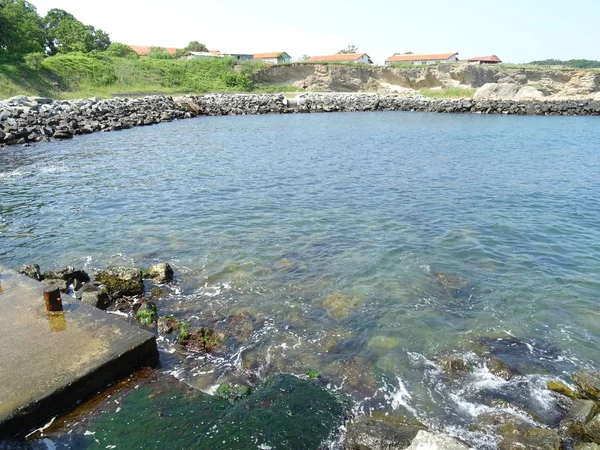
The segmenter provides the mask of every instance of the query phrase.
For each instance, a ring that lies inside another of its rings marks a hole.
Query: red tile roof
[[[271,52],[269,53],[263,53],[255,54],[253,55],[254,59],[261,59],[274,58],[278,58],[286,52]]]
[[[129,47],[133,49],[139,56],[147,56],[150,54],[152,47],[150,46],[140,46],[130,45]],[[165,48],[166,51],[173,55],[177,52],[178,49],[174,48]]]
[[[433,54],[413,54],[395,55],[387,59],[386,62],[401,62],[424,61],[447,60],[456,55],[458,55],[458,51],[453,53]]]
[[[217,56],[221,56],[221,55],[220,51],[216,50],[208,50],[208,52]]]
[[[498,56],[494,55],[490,55],[490,56],[468,58],[467,61],[472,62],[491,62],[500,63],[502,62]]]
[[[356,61],[360,59],[364,56],[369,56],[365,53],[357,53],[353,54],[340,54],[321,56],[314,56],[307,59],[307,62],[334,61]]]

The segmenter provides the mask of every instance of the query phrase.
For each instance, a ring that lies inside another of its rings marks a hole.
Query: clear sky
[[[313,56],[334,53],[349,44],[356,44],[360,52],[366,52],[379,64],[395,52],[433,53],[458,52],[461,58],[496,54],[506,62],[517,63],[540,59],[600,59],[600,0],[369,0],[305,0],[293,3],[284,0],[47,0],[30,0],[42,15],[52,8],[65,9],[83,22],[108,32],[112,40],[128,44],[170,47],[184,47],[190,40],[198,40],[209,48],[231,53],[254,53],[286,50],[294,60],[305,54]]]

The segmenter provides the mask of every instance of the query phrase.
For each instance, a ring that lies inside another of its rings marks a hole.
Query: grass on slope
[[[110,97],[114,94],[123,93],[181,93],[234,92],[249,91],[254,87],[248,75],[234,71],[234,61],[228,58],[218,59],[173,60],[116,58],[100,55],[88,55],[72,53],[45,58],[34,67],[22,62],[0,62],[0,99],[18,95],[38,95],[56,98]]]

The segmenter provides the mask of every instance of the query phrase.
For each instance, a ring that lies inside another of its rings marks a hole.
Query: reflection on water
[[[65,331],[67,327],[66,317],[64,312],[48,312],[48,318],[50,331],[54,332],[58,332]]]
[[[177,269],[177,282],[156,300],[161,315],[170,314],[195,326],[208,326],[229,336],[222,350],[211,356],[192,356],[182,353],[171,334],[159,338],[163,368],[208,393],[221,383],[256,384],[275,372],[316,373],[330,389],[353,398],[356,412],[383,411],[415,416],[427,425],[493,448],[494,442],[471,426],[492,410],[552,426],[562,405],[545,390],[545,381],[579,367],[599,366],[600,320],[597,303],[600,293],[600,184],[598,179],[600,136],[595,118],[489,117],[409,113],[346,114],[202,118],[153,127],[86,136],[69,142],[7,149],[0,154],[0,263],[16,268],[32,261],[47,267],[70,264],[92,270],[108,264],[144,265],[167,260]],[[459,355],[451,367],[469,367],[458,375],[447,372],[447,355]]]

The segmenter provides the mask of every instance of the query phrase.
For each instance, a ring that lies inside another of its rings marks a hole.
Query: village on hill
[[[457,52],[429,54],[414,54],[410,52],[403,54],[395,54],[386,59],[385,65],[403,64],[426,65],[446,63],[490,64],[499,64],[503,62],[497,55],[492,55],[460,59]],[[218,50],[196,51],[189,51],[181,53],[178,48],[159,48],[175,57],[190,59],[209,59],[231,57],[237,61],[259,60],[271,65],[292,63],[292,57],[285,51],[250,54],[238,53],[222,53]],[[305,57],[297,62],[318,63],[356,63],[374,65],[373,59],[366,53],[346,52],[341,51],[337,54]],[[141,57],[149,56],[155,47],[132,45],[128,46]]]

